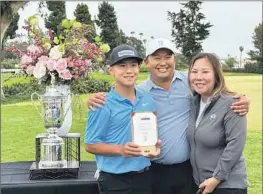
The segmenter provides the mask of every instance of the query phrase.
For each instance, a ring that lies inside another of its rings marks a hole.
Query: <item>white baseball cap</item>
[[[146,56],[152,55],[156,50],[163,48],[171,50],[174,54],[175,50],[175,47],[173,43],[169,40],[164,38],[155,38],[157,39],[152,39],[147,42],[146,45]]]

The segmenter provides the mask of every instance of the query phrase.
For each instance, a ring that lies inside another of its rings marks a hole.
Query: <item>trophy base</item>
[[[78,178],[79,168],[79,162],[71,161],[73,162],[65,162],[65,165],[62,167],[61,168],[57,167],[46,167],[48,166],[43,167],[41,166],[40,162],[33,162],[30,168],[30,174],[29,179],[32,180],[52,179],[69,179]]]
[[[64,161],[51,161],[53,162],[47,161],[40,161],[39,163],[39,167],[43,169],[54,168],[62,168],[67,165],[67,163],[64,159]]]

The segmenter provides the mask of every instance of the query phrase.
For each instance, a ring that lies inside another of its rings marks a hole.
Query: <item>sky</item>
[[[217,54],[222,59],[226,58],[229,55],[239,58],[240,55],[239,46],[244,46],[243,57],[247,57],[246,53],[254,48],[252,41],[252,37],[255,27],[262,22],[262,2],[258,1],[204,1],[201,7],[201,11],[206,17],[206,21],[208,21],[214,26],[210,28],[210,35],[202,44],[204,52],[212,52]],[[176,13],[183,7],[179,4],[186,1],[109,1],[114,7],[116,14],[119,28],[123,30],[126,35],[130,35],[130,32],[134,31],[139,39],[139,32],[144,34],[143,38],[148,39],[152,36],[156,38],[161,37],[171,39],[171,22],[167,20],[167,10]],[[86,3],[89,7],[89,11],[92,16],[92,20],[98,13],[98,5],[103,1],[66,1],[66,10],[68,19],[72,19],[75,17],[73,13],[78,3]],[[18,33],[26,33],[22,28],[25,19],[37,13],[38,2],[31,2],[23,9],[19,10],[20,17]],[[43,19],[40,23],[40,27],[44,27],[44,22]]]

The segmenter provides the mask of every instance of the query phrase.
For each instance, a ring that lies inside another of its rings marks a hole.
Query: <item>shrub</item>
[[[31,95],[33,92],[44,93],[45,89],[45,87],[44,85],[40,85],[35,81],[33,80],[29,83],[15,83],[9,86],[3,86],[3,90],[5,98],[3,99],[2,97],[2,103],[6,104],[7,103],[15,103],[17,102],[30,100],[31,96]]]
[[[84,94],[88,93],[103,92],[107,92],[109,91],[111,86],[109,82],[105,80],[98,80],[87,77],[88,78],[82,78],[73,82],[72,83],[71,88],[71,92],[75,93],[76,94]]]
[[[4,85],[3,90],[5,96],[4,100],[2,97],[2,103],[4,104],[11,103],[15,103],[23,101],[27,101],[31,99],[31,95],[34,91],[40,94],[44,94],[45,90],[45,85],[41,84],[37,84],[39,83],[35,80],[33,80],[29,83],[15,83],[9,86],[5,86]],[[105,80],[98,80],[87,78],[82,78],[73,82],[72,83],[70,87],[71,88],[71,92],[75,94],[82,94],[100,92],[107,92],[109,91],[111,86],[109,82]]]
[[[6,69],[14,69],[18,68],[17,65],[18,65],[20,61],[17,59],[3,59],[1,62],[1,68]]]
[[[148,69],[146,65],[145,64],[141,64],[140,68],[140,72],[148,72]]]

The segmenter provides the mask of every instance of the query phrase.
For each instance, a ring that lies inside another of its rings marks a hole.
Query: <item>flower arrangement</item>
[[[94,37],[94,44],[84,37],[91,31],[91,26],[83,24],[74,20],[63,19],[59,27],[60,29],[58,34],[54,35],[50,29],[46,34],[42,32],[38,26],[38,19],[37,14],[28,18],[24,27],[28,32],[28,36],[30,39],[31,43],[27,48],[25,53],[23,53],[13,46],[6,49],[6,51],[12,51],[21,56],[20,66],[23,71],[28,75],[34,76],[40,83],[50,84],[51,77],[51,73],[55,75],[56,81],[58,83],[66,83],[72,80],[75,80],[81,77],[87,76],[88,72],[94,69],[96,65],[102,62],[106,54],[110,49],[108,45],[103,43],[99,37]]]

